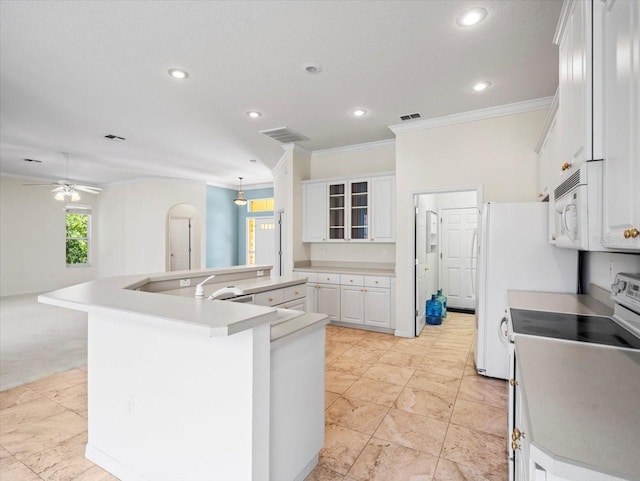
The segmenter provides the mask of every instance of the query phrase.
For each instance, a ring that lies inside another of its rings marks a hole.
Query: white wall
[[[99,213],[95,220],[100,230],[98,250],[98,276],[102,277],[143,273],[162,272],[166,270],[166,254],[167,244],[166,225],[168,212],[175,204],[190,204],[198,211],[200,219],[205,219],[206,199],[206,185],[201,183],[173,180],[146,180],[109,186],[100,194],[98,203]],[[205,238],[201,235],[200,251],[204,252]],[[201,265],[195,268],[204,268],[204,262],[201,258]]]
[[[583,256],[582,280],[584,289],[588,292],[589,286],[592,283],[610,292],[615,275],[620,272],[640,274],[640,254],[622,254],[602,252],[585,252]]]
[[[387,141],[356,145],[337,149],[313,152],[311,158],[310,179],[317,179],[353,175],[359,175],[377,172],[391,172],[395,170],[395,143]]]
[[[398,133],[396,139],[396,185],[397,189],[396,230],[396,283],[396,328],[399,335],[413,335],[413,271],[411,267],[412,247],[413,196],[415,192],[442,188],[483,186],[483,201],[536,201],[536,155],[534,150],[544,123],[547,110],[542,109],[528,112],[416,131]]]
[[[41,179],[18,178],[2,175],[0,181],[0,296],[48,291],[91,280],[96,270],[95,265],[84,267],[66,267],[65,243],[66,229],[64,203],[53,199],[53,194],[48,186],[23,187],[23,183],[42,183]],[[95,204],[96,196],[83,193],[80,203],[93,204],[94,219],[98,212]],[[92,247],[95,248],[99,226],[94,222]],[[92,258],[96,259],[94,250]]]

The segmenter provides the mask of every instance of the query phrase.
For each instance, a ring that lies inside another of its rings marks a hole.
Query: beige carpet
[[[37,294],[0,297],[0,391],[24,384],[51,374],[61,372],[76,367],[87,366],[87,314],[37,303]]]

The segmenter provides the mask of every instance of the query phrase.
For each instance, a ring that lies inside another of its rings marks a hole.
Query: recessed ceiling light
[[[189,74],[185,71],[180,69],[170,69],[168,72],[171,76],[177,79],[184,79],[188,78]]]
[[[314,63],[308,63],[303,66],[303,67],[306,72],[310,74],[316,74],[322,71],[322,66],[318,64]]]
[[[362,117],[366,115],[367,114],[367,110],[360,108],[358,108],[353,110],[352,109],[351,114],[355,117]]]
[[[476,92],[481,92],[485,90],[491,86],[491,82],[487,81],[481,81],[476,83],[471,86],[471,90],[475,91]]]
[[[475,25],[479,23],[484,20],[487,15],[487,11],[483,8],[473,8],[463,13],[457,17],[456,22],[459,26],[465,27]]]
[[[251,118],[256,119],[262,116],[262,113],[258,111],[250,111],[246,112],[246,115]]]

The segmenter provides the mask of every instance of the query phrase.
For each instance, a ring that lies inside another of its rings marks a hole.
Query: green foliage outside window
[[[88,264],[88,239],[89,215],[83,214],[78,214],[66,213],[66,262],[68,265],[81,264]]]

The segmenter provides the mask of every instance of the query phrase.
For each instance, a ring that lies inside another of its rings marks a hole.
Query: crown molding
[[[441,127],[451,125],[494,118],[508,115],[549,108],[554,97],[545,97],[538,99],[530,100],[481,109],[455,114],[412,122],[407,124],[396,124],[388,127],[396,134]]]
[[[573,1],[574,0],[565,0],[562,6],[561,11],[553,39],[553,44],[559,46],[562,37],[564,33]]]
[[[356,144],[340,147],[312,151],[312,158],[321,157],[336,154],[354,152],[361,152],[374,150],[388,147],[395,146],[395,139],[388,139],[384,140],[376,141],[366,143]]]
[[[308,156],[311,156],[312,152],[303,147],[296,143],[290,143],[286,144],[282,144],[281,147],[285,152],[292,152],[297,151],[302,153]]]

